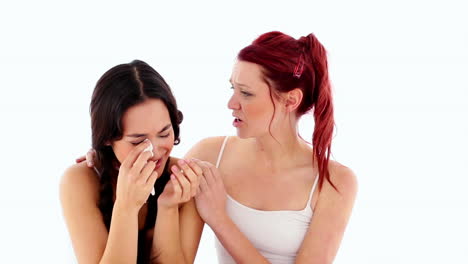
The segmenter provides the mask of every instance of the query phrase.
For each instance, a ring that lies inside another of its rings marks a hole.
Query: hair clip
[[[301,54],[299,58],[298,64],[296,65],[294,70],[293,77],[300,78],[303,72],[304,67],[304,63],[303,54]]]

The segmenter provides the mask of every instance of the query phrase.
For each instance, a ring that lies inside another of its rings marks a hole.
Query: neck
[[[275,171],[287,168],[295,167],[298,162],[306,162],[312,158],[304,155],[304,153],[308,152],[310,149],[306,142],[299,137],[296,124],[294,127],[273,130],[263,136],[255,138],[255,146],[258,158],[258,162]]]

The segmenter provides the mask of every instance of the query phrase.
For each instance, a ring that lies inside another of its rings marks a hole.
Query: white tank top
[[[317,176],[310,193],[306,206],[303,210],[297,211],[292,210],[270,211],[264,211],[251,208],[244,205],[238,202],[228,195],[226,201],[226,210],[228,215],[240,230],[260,253],[272,264],[287,264],[294,263],[297,254],[310,224],[313,213],[310,206],[313,192],[314,192],[318,177]],[[235,264],[235,262],[217,238],[215,238],[215,245],[217,252],[218,262],[222,264]],[[223,143],[217,160],[216,167],[219,167],[220,163],[228,137],[226,137]]]

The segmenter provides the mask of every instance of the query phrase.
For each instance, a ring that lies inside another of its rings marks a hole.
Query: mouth
[[[156,165],[154,169],[155,170],[156,170],[160,168],[162,163],[163,157],[160,158],[156,160],[155,159]]]
[[[233,122],[233,126],[235,127],[239,127],[243,122],[241,119],[236,117]]]

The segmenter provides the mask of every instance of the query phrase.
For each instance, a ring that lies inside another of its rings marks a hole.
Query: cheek
[[[113,146],[113,150],[115,154],[116,157],[120,163],[122,163],[133,148],[133,147],[126,144],[124,145],[125,144],[114,143]]]
[[[265,118],[265,120],[271,118],[271,114],[273,113],[273,109],[270,109],[270,106],[266,107],[266,105],[261,103],[255,103],[253,104],[249,104],[245,106],[244,111],[249,114],[247,115],[251,118],[249,119],[254,119],[258,122],[262,122]]]
[[[164,138],[164,140],[161,140],[159,144],[159,147],[167,151],[168,153],[171,152],[171,151],[174,146],[174,134],[172,133],[170,134],[172,135],[167,138]]]

